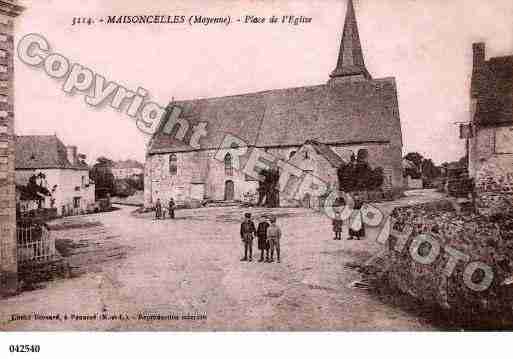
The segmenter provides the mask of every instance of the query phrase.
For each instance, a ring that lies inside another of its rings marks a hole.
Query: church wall
[[[150,156],[145,163],[151,179],[150,186],[147,190],[145,185],[145,200],[154,204],[159,197],[165,204],[172,196],[177,203],[183,203],[189,195],[193,171],[194,168],[197,164],[194,152],[177,154],[177,173],[174,175],[170,174],[169,160],[170,154],[162,154]]]
[[[206,184],[206,195],[209,199],[216,200],[225,200],[225,187],[226,181],[232,181],[234,184],[234,200],[243,200],[245,192],[252,192],[256,193],[258,186],[258,182],[246,177],[242,170],[233,169],[233,173],[231,176],[226,174],[224,162],[215,159],[216,151],[208,151],[208,174]]]
[[[232,177],[226,174],[224,162],[215,160],[216,150],[176,153],[177,159],[177,175],[170,175],[169,168],[169,154],[161,154],[149,156],[146,162],[145,193],[145,206],[149,207],[159,198],[165,202],[172,196],[178,204],[192,198],[196,199],[204,193],[203,198],[219,201],[225,200],[225,189],[226,181],[234,181],[234,200],[244,200],[244,194],[248,192],[257,193],[258,182],[250,179],[243,173],[234,169]],[[339,146],[331,146],[332,150],[336,152],[343,160],[348,162],[352,153],[357,154],[359,149],[367,149],[369,154],[369,163],[371,167],[384,167],[386,179],[394,190],[400,191],[403,185],[402,168],[402,147],[389,144],[369,144],[371,145]],[[334,186],[338,187],[337,170],[326,160],[322,156],[318,156],[312,146],[304,146],[302,150],[309,147],[312,154],[310,164],[292,159],[292,164],[304,170],[311,170],[313,174]],[[276,158],[288,161],[292,151],[299,151],[300,147],[286,147],[282,148],[268,148],[267,152]],[[205,168],[204,183],[199,183],[194,175],[199,168]]]
[[[225,199],[225,187],[226,181],[232,181],[234,185],[234,200],[242,200],[246,192],[257,192],[258,182],[253,180],[248,181],[243,173],[234,168],[231,176],[226,173],[224,162],[215,159],[216,150],[176,153],[177,159],[177,175],[171,175],[169,169],[169,154],[152,155],[147,158],[145,168],[147,179],[145,179],[145,206],[150,207],[159,197],[162,201],[166,201],[172,196],[177,203],[182,203],[192,198],[197,198],[199,193],[204,193],[203,199],[209,199],[218,201]],[[206,168],[203,183],[198,183],[196,174],[201,168]]]

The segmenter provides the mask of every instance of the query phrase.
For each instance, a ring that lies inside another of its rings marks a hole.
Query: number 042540
[[[40,346],[38,345],[28,345],[24,344],[26,345],[10,345],[9,347],[9,351],[12,353],[19,353],[23,352],[32,353],[36,353],[40,352]]]

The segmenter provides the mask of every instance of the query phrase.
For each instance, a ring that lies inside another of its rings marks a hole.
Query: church
[[[393,77],[374,79],[366,67],[353,2],[348,0],[345,20],[337,63],[326,84],[312,86],[271,90],[240,95],[172,102],[169,106],[178,106],[181,110],[181,116],[193,126],[200,123],[207,123],[208,135],[200,140],[200,148],[194,148],[170,135],[156,131],[147,148],[145,168],[145,206],[150,207],[159,199],[165,203],[172,197],[178,203],[209,200],[216,201],[243,201],[259,192],[259,182],[234,168],[233,159],[228,152],[222,162],[215,157],[227,134],[243,140],[249,148],[260,149],[301,169],[305,175],[311,174],[320,178],[332,188],[338,188],[337,170],[341,165],[350,161],[351,156],[363,150],[371,167],[382,167],[384,175],[383,189],[396,193],[402,191],[402,136],[396,82]]]

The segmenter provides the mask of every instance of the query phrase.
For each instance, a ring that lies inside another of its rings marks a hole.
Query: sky
[[[20,0],[27,10],[17,19],[15,43],[28,33],[41,34],[47,39],[52,51],[64,55],[73,63],[78,63],[133,91],[142,86],[149,94],[147,99],[165,107],[171,99],[180,100],[221,96],[283,88],[325,84],[336,63],[346,8],[346,0],[214,0],[210,1],[126,0]],[[438,163],[456,160],[464,154],[464,142],[458,138],[458,122],[469,121],[469,90],[472,67],[472,42],[486,41],[487,58],[513,54],[513,0],[355,0],[355,8],[367,68],[374,78],[395,77],[397,82],[404,154],[416,151]],[[67,145],[76,145],[80,153],[86,154],[90,164],[101,155],[117,160],[132,159],[144,161],[145,145],[149,138],[137,129],[135,122],[123,111],[118,111],[108,106],[92,107],[84,103],[85,93],[66,94],[62,89],[64,80],[50,78],[41,67],[28,66],[15,57],[15,91],[16,131],[18,135],[55,134]],[[296,26],[283,24],[246,24],[234,22],[227,26],[218,24],[207,25],[167,24],[152,25],[112,24],[72,25],[73,17],[91,17],[95,19],[112,15],[158,15],[172,15],[231,16],[231,20],[248,15],[264,17],[290,15],[312,17],[311,23]]]

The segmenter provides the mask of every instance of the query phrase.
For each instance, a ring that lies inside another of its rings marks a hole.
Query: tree
[[[280,174],[278,168],[273,168],[269,169],[263,169],[260,171],[260,175],[263,176],[264,180],[259,182],[259,198],[258,205],[263,205],[270,208],[274,208],[279,207],[279,203],[280,203],[278,186]]]
[[[102,156],[97,159],[97,163],[93,166],[90,172],[90,177],[95,184],[95,196],[97,199],[101,198],[105,198],[107,194],[112,195],[114,192],[114,176],[112,172],[113,161],[107,158]]]
[[[437,178],[441,176],[441,172],[440,168],[437,167],[431,159],[424,159],[422,162],[422,173],[423,177],[429,179],[433,179]]]
[[[142,174],[137,174],[139,175],[134,175],[128,178],[127,181],[131,188],[132,188],[137,191],[143,191],[144,189],[144,175]]]
[[[348,192],[374,190],[380,189],[384,181],[384,176],[383,169],[380,167],[373,169],[364,161],[354,160],[341,166],[337,172],[339,183],[339,188],[341,191]]]
[[[416,168],[420,170],[421,168],[422,162],[424,158],[422,155],[417,152],[409,152],[404,158],[410,161],[414,164],[415,164]]]
[[[458,163],[460,166],[465,168],[468,167],[468,159],[466,155],[462,157],[461,157],[458,162]]]
[[[441,176],[441,170],[433,163],[432,159],[424,158],[420,153],[416,152],[409,152],[404,158],[414,164],[416,168],[414,169],[409,168],[405,168],[404,172],[406,176],[411,176],[411,178],[418,179],[423,178],[428,180],[437,178]]]

